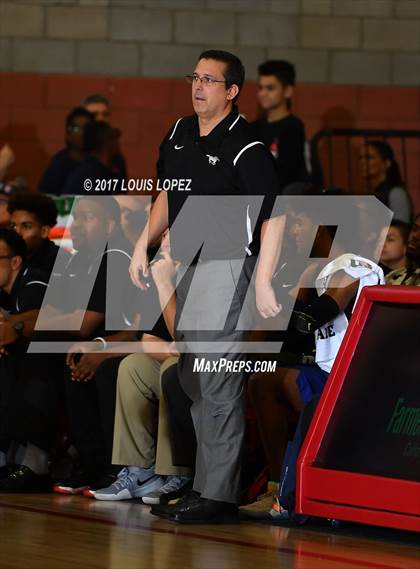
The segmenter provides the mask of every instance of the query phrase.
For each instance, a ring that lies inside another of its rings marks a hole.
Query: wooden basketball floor
[[[260,523],[242,522],[238,525],[224,526],[182,526],[158,519],[149,514],[149,507],[133,502],[101,502],[76,496],[40,495],[23,495],[17,496],[0,494],[0,569],[74,569],[104,568],[121,569],[226,569],[230,568],[253,569],[319,569],[367,568],[378,569],[420,569],[420,558],[415,535],[359,526],[332,530],[328,526],[282,527]]]

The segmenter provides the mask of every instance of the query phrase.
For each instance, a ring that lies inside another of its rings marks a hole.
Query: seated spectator
[[[60,274],[54,272],[39,321],[35,338],[51,337],[55,340],[96,340],[101,347],[104,343],[103,337],[109,328],[108,335],[115,336],[117,340],[129,340],[135,338],[135,330],[130,330],[137,303],[137,289],[132,285],[128,275],[131,247],[122,234],[120,226],[121,211],[115,199],[106,195],[77,199],[73,211],[73,223],[70,230],[76,252]],[[69,422],[70,437],[80,456],[81,470],[91,483],[102,478],[110,459],[107,459],[100,420],[97,413],[98,397],[95,384],[86,380],[92,378],[100,362],[84,361],[77,370],[67,368],[63,371],[65,378],[65,396]],[[115,406],[115,388],[104,383],[103,388],[109,395],[111,406]]]
[[[64,188],[69,176],[78,165],[86,156],[84,148],[83,137],[84,130],[87,124],[92,122],[93,118],[91,114],[81,107],[77,107],[70,112],[66,118],[65,129],[65,147],[53,156],[42,177],[38,188],[40,192],[59,196],[65,193]]]
[[[31,329],[27,327],[26,316],[38,313],[47,287],[47,276],[37,269],[25,267],[26,246],[24,241],[15,231],[0,229],[0,305],[1,309],[0,344],[0,399],[1,403],[0,418],[0,460],[1,464],[0,485],[0,492],[37,492],[48,491],[51,487],[51,481],[48,475],[48,465],[49,453],[58,429],[60,381],[57,372],[58,358],[49,354],[28,354],[27,350],[31,336]]]
[[[315,395],[321,393],[329,375],[355,305],[363,287],[378,284],[384,284],[382,269],[373,262],[353,253],[346,253],[346,244],[324,234],[323,245],[334,260],[323,266],[319,265],[315,273],[313,265],[308,265],[297,288],[308,287],[311,280],[317,291],[319,297],[311,303],[300,302],[296,305],[292,320],[293,325],[302,335],[315,334],[316,353],[314,366],[300,366],[298,371],[285,368],[278,369],[275,374],[259,374],[251,378],[249,390],[257,416],[271,470],[272,481],[278,481],[286,444],[284,421],[284,406],[288,407],[289,412],[300,413],[304,405]],[[294,232],[299,253],[310,248],[314,228],[318,226],[317,213],[314,207],[313,211],[292,212],[295,222]],[[262,518],[267,517],[274,496],[270,495],[252,505],[241,508],[241,512],[249,517]],[[317,241],[323,237],[318,230]],[[277,418],[277,413],[283,414],[283,418]],[[356,232],[358,229],[357,224],[353,223]]]
[[[46,195],[30,192],[16,194],[10,199],[7,207],[10,217],[10,228],[14,229],[25,241],[27,249],[27,255],[26,264],[43,271],[50,276],[54,268],[58,253],[60,252],[59,265],[55,270],[59,270],[70,260],[71,255],[59,247],[52,241],[48,237],[50,230],[57,224],[57,210],[52,198]]]
[[[257,140],[262,141],[271,152],[276,162],[279,178],[279,191],[287,185],[294,182],[307,180],[307,172],[305,162],[305,130],[303,122],[291,112],[295,81],[295,69],[293,64],[287,61],[279,60],[272,60],[261,64],[258,69],[259,79],[258,101],[262,111],[262,117],[250,125],[253,134]]]
[[[410,198],[402,180],[398,163],[396,161],[392,148],[387,142],[380,140],[369,140],[361,149],[360,156],[362,177],[366,180],[368,192],[373,194],[383,203],[394,212],[394,218],[407,223],[411,223],[412,217],[412,206]]]
[[[95,189],[96,180],[100,181],[104,184],[108,181],[116,180],[116,188],[113,186],[105,188],[101,187],[101,191],[107,191],[108,194],[119,193],[121,178],[112,169],[113,160],[118,153],[118,140],[120,136],[120,131],[111,127],[108,123],[102,122],[94,122],[87,125],[84,130],[83,139],[83,143],[86,156],[71,173],[67,179],[62,192],[67,195],[86,195],[90,191]],[[90,180],[91,186],[86,189],[84,184],[85,180]]]
[[[384,245],[380,257],[380,266],[383,268],[385,276],[391,271],[403,268],[407,266],[407,260],[406,253],[408,238],[410,230],[410,226],[407,224],[398,220],[393,220],[387,232]]]
[[[111,118],[111,104],[108,98],[100,94],[91,94],[84,99],[81,104],[85,109],[94,115],[95,120],[109,123]],[[127,177],[126,162],[124,157],[119,150],[118,152],[114,157],[112,161],[112,169],[116,176],[124,179]]]
[[[113,449],[113,464],[126,465],[120,472],[116,481],[108,487],[96,490],[93,496],[99,500],[125,500],[141,497],[145,503],[154,504],[165,503],[171,499],[178,497],[190,487],[192,481],[190,468],[174,467],[167,428],[166,409],[161,396],[161,377],[169,367],[176,366],[177,358],[170,355],[169,347],[172,339],[175,314],[175,300],[172,281],[175,270],[174,262],[169,257],[167,240],[164,240],[160,250],[163,257],[154,262],[151,268],[164,318],[160,318],[151,333],[144,333],[142,341],[144,353],[138,353],[125,357],[118,370],[117,396]],[[159,407],[158,418],[157,445],[155,422],[157,407]]]
[[[407,258],[407,262],[406,266],[393,270],[386,275],[386,283],[393,285],[420,286],[420,213],[415,218],[408,237],[407,250],[406,254]]]

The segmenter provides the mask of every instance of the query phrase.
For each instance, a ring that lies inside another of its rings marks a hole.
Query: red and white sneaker
[[[72,495],[81,494],[92,484],[97,480],[98,476],[87,473],[82,471],[78,471],[72,476],[65,480],[55,483],[53,487],[53,492],[60,494],[68,494]]]

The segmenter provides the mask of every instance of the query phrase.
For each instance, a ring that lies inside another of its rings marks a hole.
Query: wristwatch
[[[23,336],[24,326],[24,322],[20,321],[13,324],[13,327],[16,332],[19,339],[21,339]]]

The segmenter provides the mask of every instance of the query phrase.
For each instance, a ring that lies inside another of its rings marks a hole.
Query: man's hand
[[[106,356],[102,351],[97,353],[91,353],[83,354],[78,363],[70,366],[71,370],[72,381],[81,382],[86,382],[91,380],[94,376],[99,365],[105,360]]]
[[[168,252],[162,252],[160,257],[157,261],[153,262],[150,266],[152,276],[158,288],[161,286],[173,283],[175,276],[177,268],[177,264],[173,261]]]
[[[180,355],[179,351],[178,351],[176,342],[174,341],[169,344],[169,349],[168,347],[169,352],[172,356],[176,356],[179,357]]]
[[[1,347],[6,345],[11,344],[18,340],[18,333],[14,328],[11,322],[6,318],[4,314],[0,313],[0,345]]]
[[[148,288],[144,279],[148,277],[149,275],[149,264],[147,254],[147,249],[145,245],[139,240],[135,248],[130,265],[129,269],[129,273],[132,281],[135,286],[143,290],[147,290]],[[141,275],[143,279],[142,281]]]
[[[257,308],[262,317],[265,319],[274,317],[278,315],[282,309],[282,305],[278,303],[273,289],[270,283],[258,283],[258,280],[256,283],[256,302]]]
[[[72,369],[77,365],[74,358],[78,355],[82,355],[98,351],[103,350],[103,346],[102,342],[88,342],[90,343],[83,342],[74,343],[69,350],[66,357],[66,365]]]

